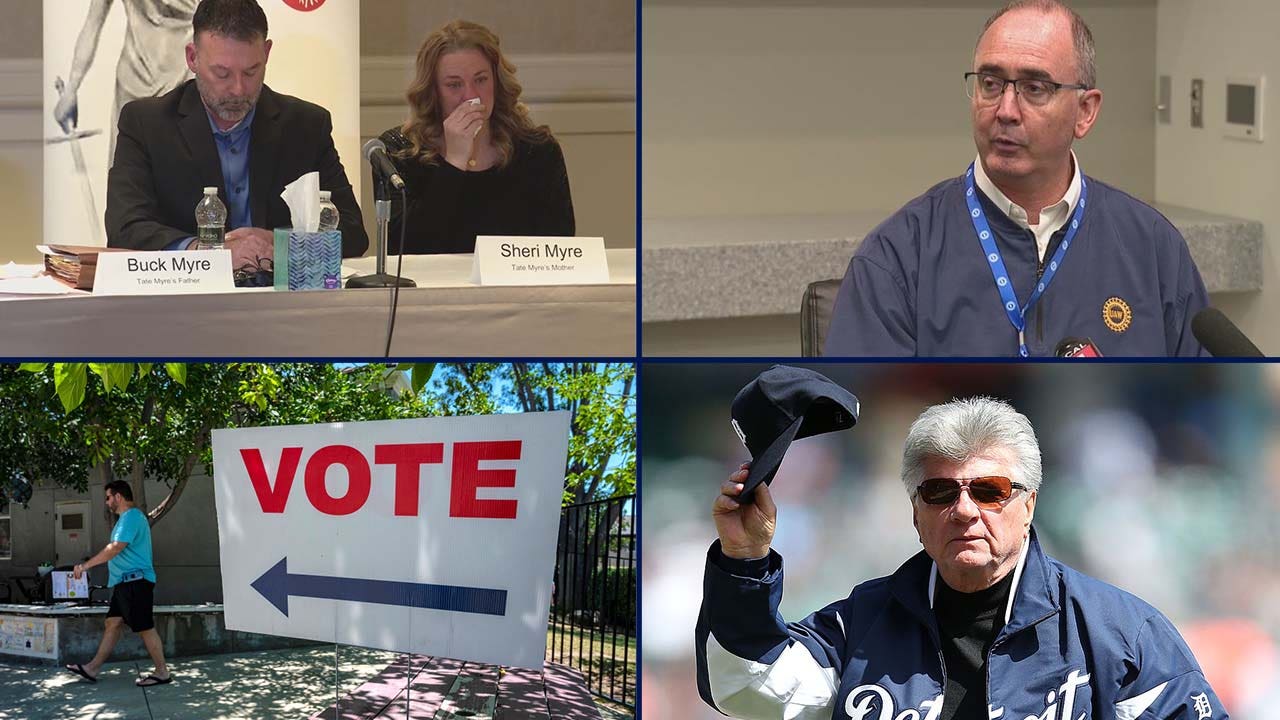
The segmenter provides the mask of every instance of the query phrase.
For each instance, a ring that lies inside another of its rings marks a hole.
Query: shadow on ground
[[[132,683],[153,669],[148,661],[113,662],[104,667],[97,684],[84,683],[68,672],[52,667],[39,667],[0,662],[0,720],[114,720],[118,719],[219,720],[305,719],[335,702],[335,650],[333,646],[314,647],[180,658],[172,662],[173,684],[143,690]],[[336,675],[338,695],[345,697],[396,659],[397,653],[348,647],[338,647]],[[605,720],[626,720],[635,716],[623,706],[595,698]]]
[[[0,719],[11,720],[103,720],[120,718],[213,719],[304,718],[335,701],[335,661],[333,645],[318,647],[181,658],[172,662],[173,684],[144,689],[134,686],[134,679],[153,670],[149,662],[131,660],[105,665],[96,685],[79,680],[68,672],[50,667],[37,667],[0,663]],[[395,653],[344,647],[338,650],[336,678],[339,693],[345,695],[388,664]]]

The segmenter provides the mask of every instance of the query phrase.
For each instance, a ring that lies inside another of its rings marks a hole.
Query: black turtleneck
[[[941,648],[946,668],[947,680],[940,720],[988,720],[988,704],[986,694],[986,671],[987,655],[995,638],[1005,623],[1005,613],[1013,572],[1009,572],[999,581],[989,588],[972,593],[962,593],[951,588],[938,576],[934,608],[940,634]]]

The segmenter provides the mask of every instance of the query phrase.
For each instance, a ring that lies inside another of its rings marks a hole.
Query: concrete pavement
[[[179,658],[171,663],[174,683],[145,689],[136,687],[133,680],[152,671],[150,660],[107,663],[95,684],[87,683],[61,668],[21,665],[0,661],[0,720],[243,720],[302,720],[336,702],[334,646],[311,647]],[[337,677],[339,694],[342,698],[388,665],[397,653],[342,646],[338,648]],[[626,708],[596,699],[605,720],[621,720],[634,717]]]
[[[144,689],[134,686],[134,679],[153,670],[150,660],[107,663],[94,685],[58,668],[19,665],[0,662],[0,720],[99,720],[163,718],[167,720],[274,719],[302,720],[335,702],[334,647],[316,647],[180,658],[171,663],[174,683]],[[342,697],[389,664],[396,653],[341,646],[338,652],[338,684]]]

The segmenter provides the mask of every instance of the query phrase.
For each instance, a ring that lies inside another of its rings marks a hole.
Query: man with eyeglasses
[[[977,157],[959,177],[938,184],[875,228],[863,241],[850,262],[835,303],[824,352],[827,356],[1051,356],[1068,339],[1084,339],[1103,356],[1198,356],[1206,354],[1190,330],[1193,316],[1208,305],[1207,293],[1182,236],[1160,212],[1082,172],[1071,144],[1087,135],[1098,118],[1103,94],[1096,86],[1093,36],[1081,17],[1057,0],[1016,0],[991,17],[978,40],[972,71],[965,74]]]
[[[708,553],[696,640],[699,691],[704,700],[723,713],[738,718],[833,718],[840,720],[1079,720],[1083,718],[1220,720],[1229,717],[1179,633],[1161,613],[1137,597],[1074,570],[1043,553],[1032,524],[1042,472],[1038,442],[1028,419],[1005,402],[975,397],[930,407],[913,422],[905,441],[902,476],[923,551],[906,561],[893,575],[859,584],[850,595],[796,622],[787,623],[778,612],[783,592],[783,558],[770,548],[778,516],[767,484],[756,485],[753,502],[737,503],[748,475],[746,467],[728,477],[712,507],[719,538]]]

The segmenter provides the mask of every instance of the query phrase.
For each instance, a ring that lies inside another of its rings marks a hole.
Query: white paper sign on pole
[[[555,412],[256,428],[213,431],[214,476],[226,626],[230,629],[539,669],[544,657],[571,413]]]

